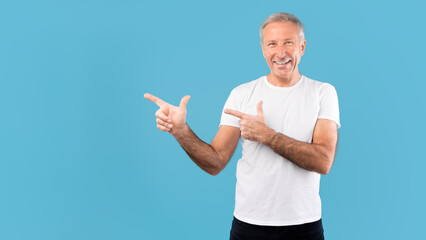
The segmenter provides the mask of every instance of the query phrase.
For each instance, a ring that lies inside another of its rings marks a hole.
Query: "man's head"
[[[261,47],[266,61],[271,70],[271,74],[269,76],[271,81],[281,80],[288,81],[299,77],[298,65],[302,56],[303,56],[306,44],[304,37],[304,29],[303,25],[297,17],[288,13],[276,13],[269,16],[262,24],[260,28]]]
[[[282,12],[278,12],[280,13],[275,13],[270,15],[269,17],[265,19],[261,26],[259,30],[261,43],[262,43],[263,39],[263,32],[265,28],[269,23],[276,22],[288,22],[288,21],[292,22],[297,25],[299,33],[299,37],[302,43],[304,39],[304,27],[302,23],[295,15],[288,13]]]

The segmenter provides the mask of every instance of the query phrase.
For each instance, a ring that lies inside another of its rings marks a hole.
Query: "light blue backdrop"
[[[22,1],[0,1],[0,239],[213,239],[228,239],[234,204],[236,162],[241,155],[239,147],[230,163],[222,173],[214,177],[203,172],[190,160],[171,136],[156,129],[154,113],[158,107],[142,98],[143,92],[150,92],[176,105],[185,93],[192,96],[188,106],[188,123],[204,141],[210,142],[217,131],[222,107],[231,89],[240,84],[257,78],[268,71],[259,46],[258,27],[269,14],[280,11],[295,13],[306,26],[307,49],[300,66],[302,73],[308,77],[333,84],[338,91],[342,125],[337,156],[331,174],[322,177],[321,192],[326,239],[419,239],[423,230],[426,198],[424,174],[426,159],[424,143],[425,92],[424,59],[426,38],[424,29],[426,5],[420,1],[287,1],[117,1]]]

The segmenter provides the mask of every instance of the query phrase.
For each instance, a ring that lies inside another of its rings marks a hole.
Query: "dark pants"
[[[234,217],[232,224],[232,228],[230,234],[230,240],[324,240],[324,232],[322,223],[321,219],[315,222],[308,223],[299,225],[285,226],[263,226],[255,225],[243,222],[239,220]]]

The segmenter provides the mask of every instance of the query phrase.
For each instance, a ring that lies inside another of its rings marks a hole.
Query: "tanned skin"
[[[144,97],[149,100],[157,104],[161,108],[156,112],[157,122],[157,128],[163,131],[168,132],[173,135],[191,159],[203,170],[212,175],[216,175],[223,170],[231,158],[238,144],[241,129],[229,126],[221,126],[211,144],[208,144],[198,138],[186,123],[186,109],[190,96],[186,96],[182,98],[181,103],[179,107],[174,106],[150,94],[145,94]]]
[[[144,94],[145,98],[157,104],[161,108],[156,112],[157,122],[157,128],[173,135],[188,155],[198,166],[211,175],[217,175],[227,165],[235,150],[240,137],[266,145],[278,154],[304,169],[322,174],[328,174],[332,166],[335,157],[338,135],[336,122],[326,119],[318,119],[314,129],[312,143],[300,142],[281,133],[277,133],[266,125],[261,100],[257,107],[257,115],[250,115],[226,108],[225,113],[240,118],[239,124],[240,128],[229,126],[221,126],[211,144],[206,143],[199,139],[186,123],[187,104],[190,96],[183,97],[179,106],[174,106],[150,94]],[[296,24],[288,21],[284,22],[279,21],[270,23],[264,28],[261,44],[263,55],[271,71],[267,76],[267,80],[273,85],[280,87],[290,87],[297,83],[301,77],[298,69],[298,65],[305,50],[306,40],[302,38]]]
[[[295,140],[283,134],[274,131],[266,125],[261,102],[257,106],[257,116],[246,114],[233,110],[225,109],[225,113],[235,116],[241,119],[239,122],[240,128],[229,126],[221,126],[221,127],[210,145],[200,139],[195,134],[186,123],[186,108],[190,97],[186,96],[182,99],[179,107],[174,106],[150,94],[145,94],[144,97],[157,104],[160,108],[156,113],[157,121],[157,126],[160,130],[171,133],[176,139],[191,159],[203,170],[212,175],[216,175],[222,171],[231,158],[237,146],[240,136],[252,141],[256,141],[269,147],[277,153],[302,168],[322,174],[328,174],[334,161],[337,139],[337,126],[333,121],[325,119],[318,119],[314,130],[313,143],[308,143]]]
[[[310,171],[314,171],[324,175],[328,174],[334,161],[337,141],[337,126],[333,121],[325,119],[318,119],[314,130],[313,143],[309,143],[298,141],[283,134],[276,132],[267,126],[265,120],[262,105],[263,101],[260,101],[257,106],[257,115],[255,116],[228,109],[225,109],[225,113],[232,115],[241,119],[239,122],[241,131],[241,134],[245,139],[258,142],[267,146],[283,157],[289,160],[300,167]]]

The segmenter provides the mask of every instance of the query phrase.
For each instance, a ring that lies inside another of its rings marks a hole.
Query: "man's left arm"
[[[336,123],[334,121],[326,119],[318,119],[315,126],[313,136],[312,143],[309,143],[298,141],[283,134],[275,132],[275,131],[269,128],[266,133],[262,143],[275,151],[275,152],[302,168],[310,171],[314,171],[324,175],[328,174],[334,161],[337,146],[338,134]]]
[[[328,174],[334,161],[338,136],[337,126],[334,121],[326,119],[318,119],[315,126],[313,134],[312,143],[308,143],[296,140],[285,135],[277,132],[267,126],[265,121],[261,100],[257,107],[257,115],[252,115],[246,114],[230,109],[225,109],[225,113],[235,116],[241,119],[239,122],[241,132],[241,136],[248,140],[256,141],[269,147],[278,154],[304,169],[317,172],[324,175]]]

